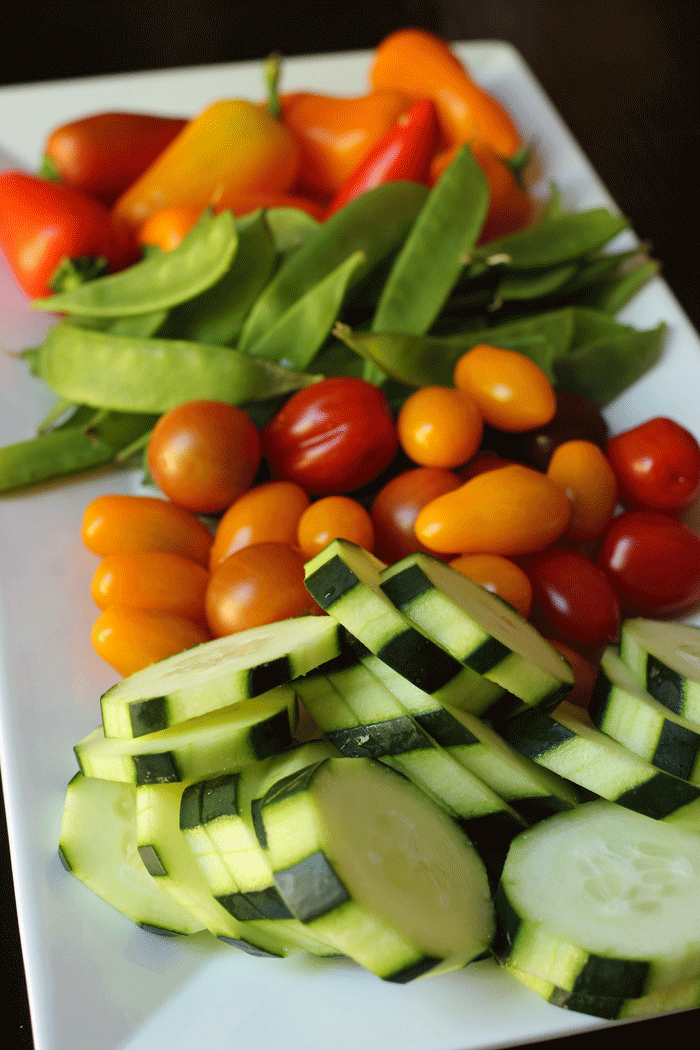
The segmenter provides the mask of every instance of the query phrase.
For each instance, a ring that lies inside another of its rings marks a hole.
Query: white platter
[[[102,471],[0,500],[0,755],[17,899],[36,1050],[264,1050],[280,1045],[292,1050],[472,1050],[537,1041],[600,1027],[602,1022],[550,1006],[486,962],[452,975],[399,987],[385,984],[342,961],[256,959],[198,936],[173,942],[138,930],[62,870],[56,852],[65,787],[76,768],[71,746],[99,723],[99,696],[116,678],[92,651],[89,638],[96,612],[89,595],[89,581],[98,561],[80,545],[80,522],[85,505],[97,494],[137,490],[136,474]],[[47,130],[85,113],[114,109],[193,114],[219,96],[263,97],[259,64],[248,63],[0,88],[1,166],[37,167]],[[507,103],[526,137],[535,136],[541,160],[542,191],[553,178],[571,207],[615,206],[517,51],[499,42],[476,42],[457,48],[475,77]],[[644,328],[665,320],[670,333],[663,358],[653,371],[609,407],[606,417],[615,431],[654,415],[670,413],[700,437],[697,391],[700,378],[700,340],[664,282],[656,278],[629,306],[622,318]],[[0,445],[28,437],[54,400],[17,359],[0,355]],[[366,89],[366,53],[289,59],[282,87],[358,95]],[[0,347],[17,351],[40,341],[49,320],[32,312],[0,258]]]

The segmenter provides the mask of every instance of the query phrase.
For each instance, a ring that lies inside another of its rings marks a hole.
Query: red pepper
[[[12,271],[23,290],[32,298],[48,296],[54,289],[51,284],[64,260],[80,260],[79,269],[89,269],[95,260],[104,259],[107,268],[113,272],[137,260],[138,254],[133,238],[113,218],[110,212],[100,203],[69,187],[18,171],[6,170],[0,174],[0,243]]]
[[[417,101],[400,117],[368,152],[333,199],[326,214],[327,218],[357,196],[383,183],[404,180],[427,183],[429,166],[437,144],[438,128],[436,107],[431,99],[424,98]]]
[[[72,187],[110,207],[122,193],[138,178],[184,127],[187,122],[185,118],[126,112],[100,112],[61,126],[52,131],[45,143],[43,163],[39,175]]]

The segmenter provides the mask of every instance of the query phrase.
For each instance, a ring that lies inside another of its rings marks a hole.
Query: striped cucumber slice
[[[700,786],[700,725],[674,714],[647,693],[613,648],[607,648],[602,657],[598,676],[588,709],[592,721],[600,729],[657,768]]]
[[[500,932],[493,949],[500,961],[575,994],[636,998],[666,989],[681,981],[700,975],[700,838],[697,834],[638,814],[604,801],[594,801],[548,819],[520,836],[511,847],[496,898]]]
[[[432,637],[461,662],[527,704],[551,711],[573,687],[573,673],[564,659],[524,617],[502,600],[445,563],[423,553],[413,553],[380,573],[382,590],[409,620]]]
[[[601,996],[566,991],[550,981],[543,980],[507,964],[504,969],[526,986],[552,1004],[561,1008],[609,1020],[629,1019],[654,1016],[673,1011],[694,1009],[700,1006],[700,976],[686,979],[661,990],[636,998]]]
[[[584,710],[564,701],[551,716],[533,709],[504,722],[499,728],[502,735],[513,747],[537,763],[570,780],[582,790],[657,820],[676,824],[689,830],[700,831],[700,788],[655,768],[594,726]]]
[[[305,616],[254,628],[202,644],[151,665],[119,682],[103,695],[101,701],[102,721],[106,737],[132,738],[167,729],[182,722],[260,695],[295,678],[339,654],[342,634],[331,617]]]
[[[65,798],[59,842],[59,855],[64,867],[98,896],[137,925],[154,932],[170,935],[195,933],[204,929],[204,924],[184,906],[174,900],[147,871],[136,849],[136,815],[135,790],[131,785],[89,778],[78,772],[69,783]]]
[[[382,979],[403,983],[419,976],[466,964],[487,951],[494,932],[494,915],[485,868],[476,850],[450,817],[410,781],[378,761],[343,757],[322,760],[274,783],[254,809],[257,835],[269,858],[277,886],[292,912],[326,941]]]
[[[463,665],[421,629],[410,622],[392,603],[379,586],[382,563],[360,547],[344,539],[335,539],[305,564],[306,586],[319,605],[356,637],[375,655],[414,684],[441,702],[448,702],[480,713],[496,702],[503,695],[504,689]]]
[[[292,744],[296,720],[296,696],[291,685],[278,687],[261,696],[161,731],[133,739],[107,738],[100,726],[74,747],[80,769],[85,775],[136,784],[174,782],[210,776],[219,771],[230,771],[266,757]]]
[[[631,618],[623,622],[621,629],[620,654],[623,661],[656,700],[670,711],[700,725],[700,628],[682,624],[638,618]]]

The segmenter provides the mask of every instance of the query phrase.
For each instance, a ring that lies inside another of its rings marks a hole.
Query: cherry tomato
[[[88,549],[103,558],[108,555],[148,551],[165,551],[180,555],[207,567],[213,536],[196,515],[172,502],[158,497],[114,494],[94,498],[85,510],[82,525],[82,539]]]
[[[212,634],[216,637],[232,634],[239,631],[284,619],[318,612],[318,607],[304,585],[304,560],[301,554],[287,543],[262,543],[242,548],[231,555],[212,573],[205,599],[207,619]]]
[[[299,484],[289,481],[272,481],[255,486],[244,493],[229,507],[218,523],[210,555],[209,567],[213,571],[222,561],[241,548],[267,542],[285,543],[294,547],[297,541],[297,530],[299,519],[311,501]]]
[[[618,595],[623,609],[629,615],[651,617],[669,615],[684,612],[700,601],[700,540],[693,530],[672,516],[654,511],[633,510],[624,512],[615,518],[604,535],[597,563],[605,571]]]
[[[155,483],[173,502],[195,513],[215,514],[225,510],[249,487],[258,469],[261,459],[260,437],[252,421],[241,408],[219,401],[200,400],[182,403],[161,416],[152,431],[147,450],[148,466]]]
[[[547,469],[547,475],[563,487],[572,505],[572,513],[563,538],[574,543],[585,543],[600,536],[610,522],[617,503],[617,484],[614,472],[607,458],[595,443],[583,440],[571,440],[561,444],[554,450]]]
[[[684,427],[670,418],[656,417],[611,438],[607,446],[607,454],[618,480],[622,500],[627,506],[676,514],[688,509],[695,501],[700,491],[700,446],[694,436]]]
[[[398,412],[397,423],[398,436],[401,446],[410,459],[423,466],[444,468],[448,469],[460,466],[470,459],[479,448],[483,431],[483,421],[480,410],[470,397],[453,388],[441,386],[427,386],[414,391],[405,401]]]
[[[184,617],[166,612],[140,609],[118,605],[112,605],[103,611],[93,625],[91,636],[93,647],[98,654],[120,674],[125,677],[153,663],[211,639],[211,635],[205,627]]]
[[[305,559],[311,558],[335,538],[345,538],[370,552],[374,551],[374,529],[369,512],[357,501],[350,497],[339,495],[324,497],[310,504],[300,517],[297,532],[297,544]]]
[[[556,411],[556,396],[550,381],[545,372],[534,362],[524,355],[514,351],[483,344],[471,348],[457,360],[453,375],[455,386],[470,396],[478,406],[486,422],[492,426],[508,432],[526,431],[550,422]]]
[[[555,639],[546,639],[568,662],[574,674],[575,686],[566,696],[567,701],[583,708],[588,708],[597,676],[597,670],[596,665],[587,659],[570,646]]]
[[[433,553],[417,539],[414,528],[416,519],[420,511],[435,498],[460,487],[462,480],[457,474],[440,468],[419,467],[402,472],[383,486],[372,503],[370,512],[375,532],[375,554],[389,565],[416,551]]]
[[[263,451],[274,478],[296,481],[311,495],[349,494],[377,477],[393,458],[398,448],[396,428],[387,398],[379,388],[361,378],[340,376],[327,378],[294,393],[262,432]]]
[[[416,537],[427,547],[441,553],[487,553],[514,556],[544,549],[560,537],[567,525],[571,512],[571,505],[562,487],[543,474],[519,463],[480,473],[452,492],[439,496],[421,510],[415,522]]]
[[[530,619],[544,635],[565,643],[588,657],[594,656],[618,637],[620,623],[620,608],[617,596],[606,575],[595,563],[575,552],[554,546],[524,558],[520,563],[529,578],[533,588],[533,601]]]
[[[474,554],[470,555],[461,555],[449,562],[452,567],[507,602],[525,618],[529,616],[532,603],[532,586],[526,573],[514,562],[499,555]]]
[[[104,558],[93,575],[91,593],[96,605],[103,610],[112,605],[125,605],[131,607],[173,613],[196,621],[205,622],[204,601],[209,574],[204,567],[179,555],[157,550],[124,554],[112,554]]]
[[[514,459],[541,471],[546,471],[553,452],[561,444],[570,440],[587,440],[597,445],[601,450],[605,450],[609,435],[609,427],[598,406],[588,399],[567,391],[556,391],[556,413],[548,423],[520,433],[511,433],[485,428],[483,447],[487,447],[505,457]]]

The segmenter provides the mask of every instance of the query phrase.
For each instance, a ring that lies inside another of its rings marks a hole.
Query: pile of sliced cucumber
[[[337,539],[307,563],[307,588],[329,615],[301,617],[208,642],[120,681],[101,698],[102,724],[74,747],[79,769],[67,788],[59,851],[66,869],[129,919],[149,930],[177,936],[203,931],[253,954],[282,957],[295,952],[344,956],[384,980],[402,983],[462,967],[490,955],[519,981],[555,1005],[611,1020],[700,1006],[700,629],[640,619],[624,622],[619,650],[607,650],[588,714],[565,700],[574,680],[568,663],[516,611],[439,560],[417,553],[388,568],[355,545]]]

